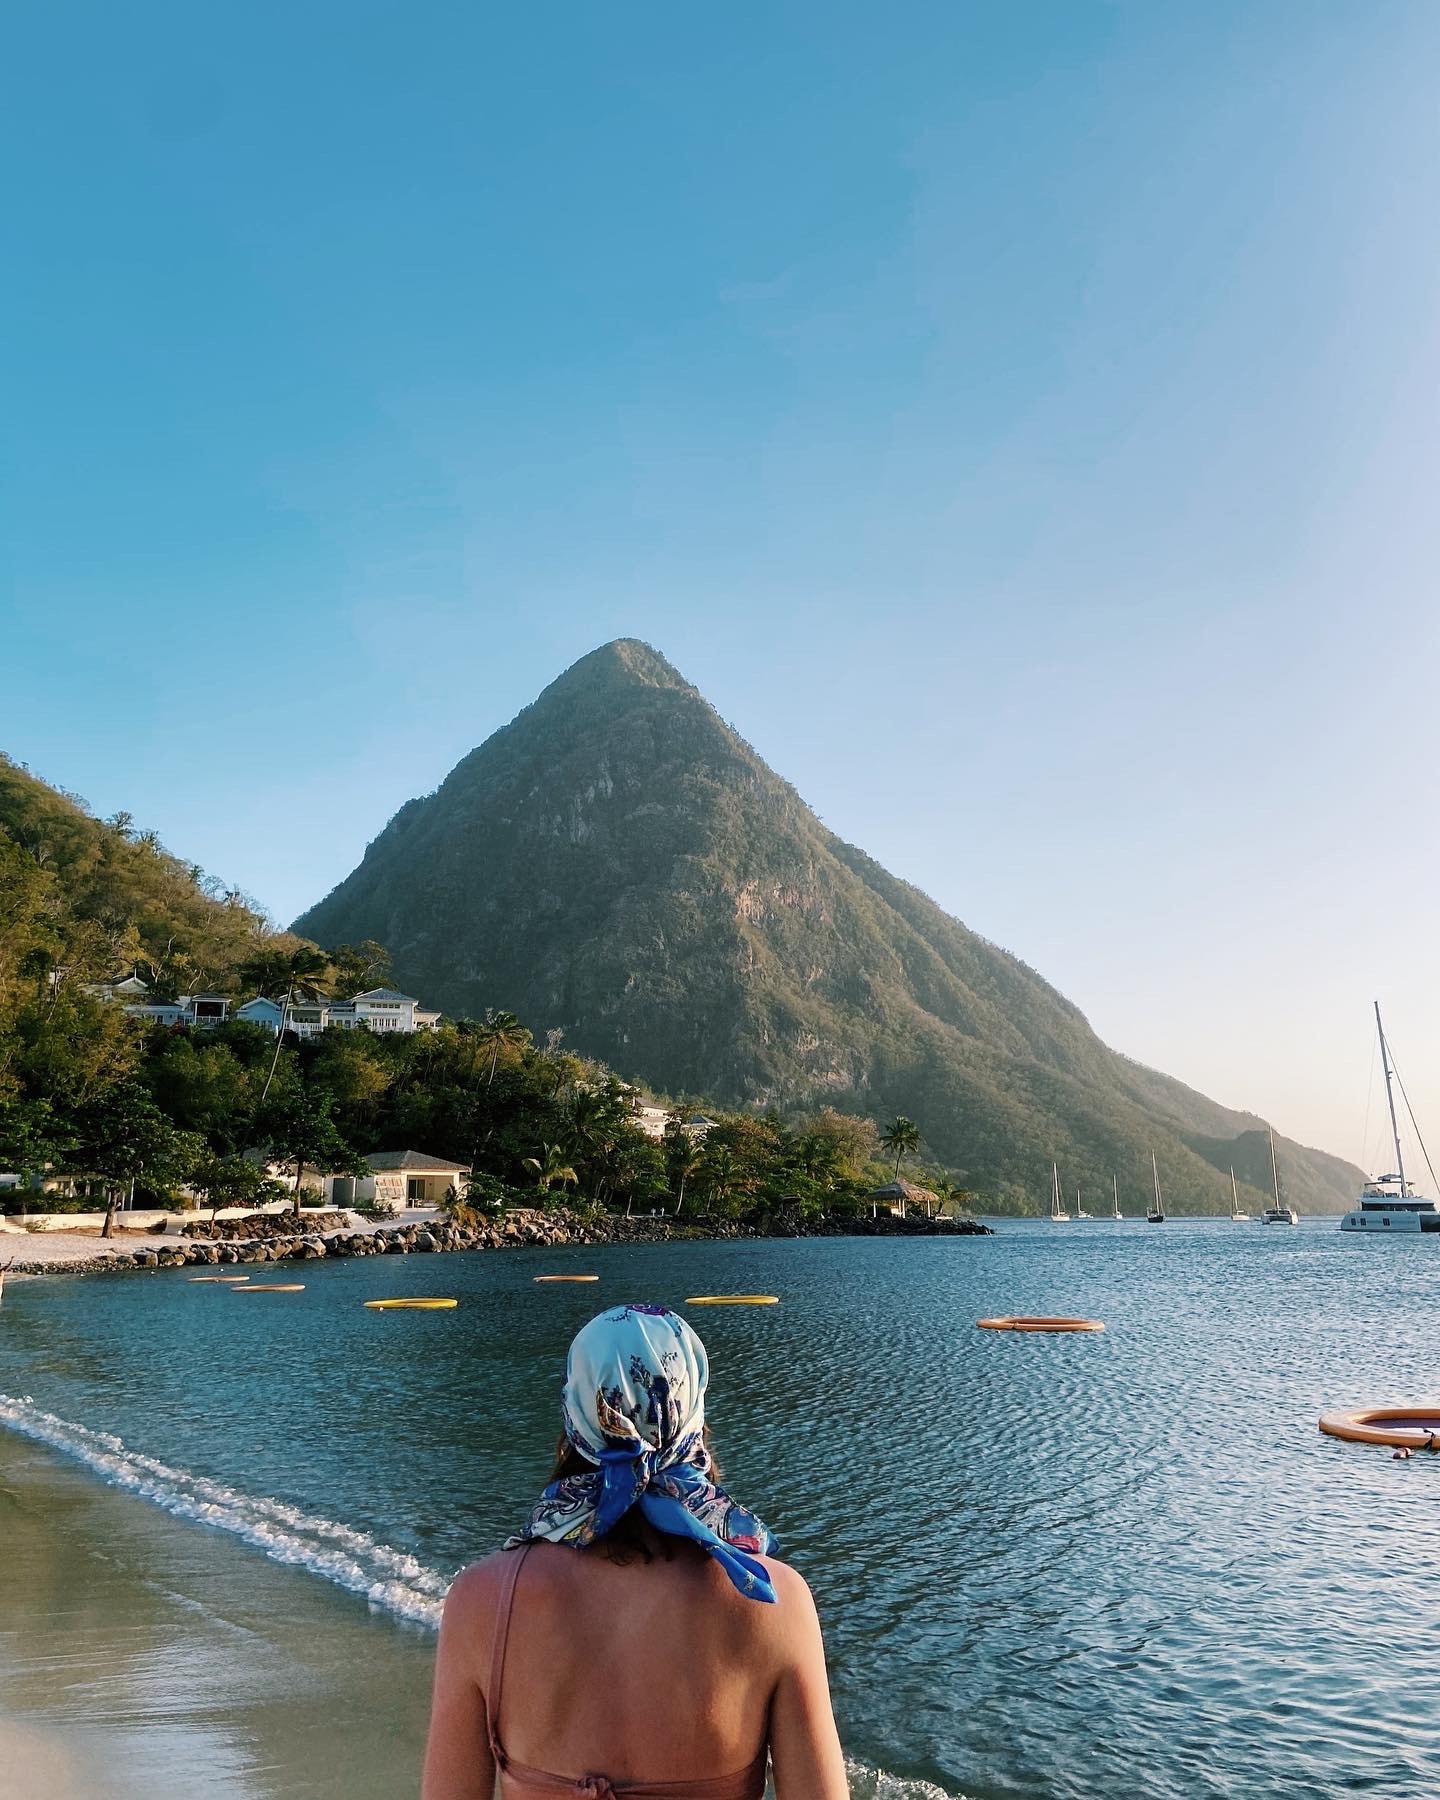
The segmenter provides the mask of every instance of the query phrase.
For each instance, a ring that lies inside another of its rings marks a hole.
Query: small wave
[[[848,1757],[844,1761],[851,1800],[965,1800],[964,1795],[952,1795],[937,1784],[917,1778],[901,1777]]]
[[[0,1424],[84,1463],[110,1483],[149,1500],[173,1514],[232,1532],[280,1563],[306,1568],[402,1619],[437,1628],[449,1580],[411,1556],[345,1524],[312,1515],[274,1498],[256,1497],[129,1449],[118,1436],[89,1429],[41,1410],[29,1399],[0,1394]]]

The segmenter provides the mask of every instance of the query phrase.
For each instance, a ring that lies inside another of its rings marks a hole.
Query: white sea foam
[[[66,1421],[35,1406],[32,1400],[0,1394],[0,1424],[82,1462],[111,1484],[148,1499],[173,1514],[231,1532],[280,1563],[302,1567],[356,1593],[397,1617],[436,1628],[449,1580],[405,1553],[345,1524],[312,1515],[277,1499],[256,1496],[128,1449],[119,1437]]]
[[[921,1779],[900,1777],[851,1758],[846,1757],[845,1767],[851,1800],[966,1800],[963,1795],[954,1796],[938,1785]]]

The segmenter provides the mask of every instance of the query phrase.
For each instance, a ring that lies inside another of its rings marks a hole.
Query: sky
[[[1352,1160],[1376,1160],[1371,1001],[1379,996],[1416,1112],[1440,1141],[1434,726],[1440,361],[1440,11],[1427,2],[947,3],[485,8],[465,4],[56,5],[12,18],[0,96],[0,151],[10,169],[0,321],[4,467],[0,496],[0,746],[104,815],[122,809],[286,922],[340,880],[391,815],[597,643],[635,635],[661,649],[834,828],[1050,978],[1116,1047]]]

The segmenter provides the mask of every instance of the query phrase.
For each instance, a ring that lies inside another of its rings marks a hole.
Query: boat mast
[[[1387,1099],[1392,1128],[1397,1170],[1403,1196],[1408,1192],[1404,1171],[1403,1158],[1398,1129],[1398,1121],[1393,1097],[1392,1070],[1378,1001],[1375,1001],[1375,1013],[1385,1079]]]
[[[1052,1216],[1058,1215],[1061,1209],[1060,1204],[1060,1189],[1058,1177],[1058,1164],[1052,1162]]]
[[[1117,1218],[1121,1216],[1118,1199],[1118,1174],[1112,1172],[1113,1210],[1113,1216]]]
[[[1275,1206],[1277,1210],[1281,1208],[1281,1202],[1278,1181],[1278,1171],[1274,1143],[1273,1127],[1268,1127],[1269,1139],[1270,1157],[1272,1164],[1272,1184],[1275,1201]]]
[[[1163,1211],[1158,1174],[1158,1167],[1154,1153],[1152,1151],[1152,1173],[1154,1185],[1155,1209],[1158,1213]]]
[[[1233,1167],[1230,1168],[1230,1176],[1232,1188],[1232,1218],[1238,1213],[1238,1196],[1236,1190],[1236,1184]]]

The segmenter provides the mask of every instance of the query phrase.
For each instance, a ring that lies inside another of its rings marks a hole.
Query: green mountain
[[[11,956],[89,980],[137,970],[160,991],[233,986],[233,971],[264,947],[279,951],[294,943],[286,934],[273,934],[253,904],[165,850],[153,833],[137,830],[128,814],[101,821],[77,798],[45,783],[24,767],[0,753],[0,896],[0,972]]]
[[[1099,1204],[1118,1171],[1123,1203],[1134,1212],[1150,1189],[1150,1152],[1158,1154],[1167,1200],[1179,1210],[1228,1210],[1230,1165],[1247,1188],[1269,1188],[1266,1127],[1108,1049],[1071,1003],[1015,957],[989,943],[830,831],[669,663],[643,643],[620,639],[581,659],[514,720],[462,760],[433,794],[407,802],[368,848],[359,867],[293,927],[324,946],[374,937],[391,951],[397,983],[452,1014],[511,1009],[538,1033],[560,1027],[571,1046],[665,1092],[785,1109],[819,1101],[881,1118],[901,1111],[918,1121],[932,1154],[998,1205],[1037,1210],[1047,1203],[1052,1159]],[[1359,1172],[1335,1157],[1277,1139],[1283,1188],[1302,1211],[1340,1211],[1352,1197]]]

